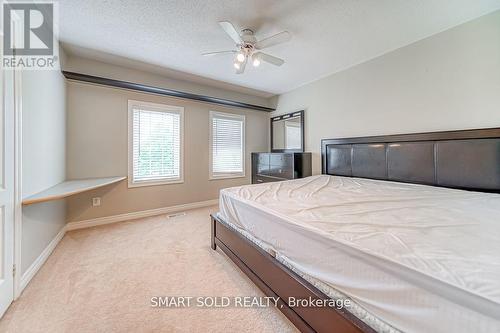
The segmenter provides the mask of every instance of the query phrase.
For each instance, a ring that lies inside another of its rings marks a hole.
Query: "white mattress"
[[[265,247],[274,251],[297,271],[348,296],[360,306],[394,328],[406,332],[500,332],[500,195],[365,179],[320,175],[297,180],[237,187],[222,190],[220,197],[220,217],[260,241]]]

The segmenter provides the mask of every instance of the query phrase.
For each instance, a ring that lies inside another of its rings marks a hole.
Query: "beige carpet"
[[[213,207],[188,211],[186,216],[168,219],[165,215],[127,222],[68,232],[50,257],[19,298],[10,308],[0,322],[0,332],[258,332],[291,332],[296,330],[279,311],[273,308],[229,308],[217,309],[195,308],[174,309],[170,308],[151,308],[150,303],[151,296],[243,296],[264,295],[223,253],[210,250],[210,232],[209,213],[217,209]]]

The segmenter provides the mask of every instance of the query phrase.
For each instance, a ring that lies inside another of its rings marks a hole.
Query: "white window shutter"
[[[182,174],[182,163],[181,159],[182,143],[182,127],[182,112],[171,110],[166,105],[164,110],[155,107],[151,107],[146,103],[143,105],[133,105],[131,109],[131,135],[132,145],[131,149],[132,159],[132,184],[167,183],[181,180]]]
[[[211,156],[211,178],[244,176],[244,166],[245,162],[244,157],[244,134],[245,120],[244,116],[215,112],[211,112]]]

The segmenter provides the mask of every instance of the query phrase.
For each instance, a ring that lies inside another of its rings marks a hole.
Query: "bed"
[[[221,190],[219,213],[212,216],[212,249],[219,248],[240,267],[267,296],[280,296],[279,308],[302,332],[449,332],[470,331],[495,332],[500,330],[500,215],[500,129],[489,129],[327,140],[322,140],[322,175],[284,182],[252,185]],[[302,299],[350,300],[350,307],[303,307],[290,304],[290,297]]]

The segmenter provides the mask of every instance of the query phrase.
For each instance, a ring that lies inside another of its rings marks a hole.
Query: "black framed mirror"
[[[273,117],[272,116],[270,125],[271,131],[270,133],[271,137],[271,152],[304,152],[304,110],[302,110],[282,115]]]

